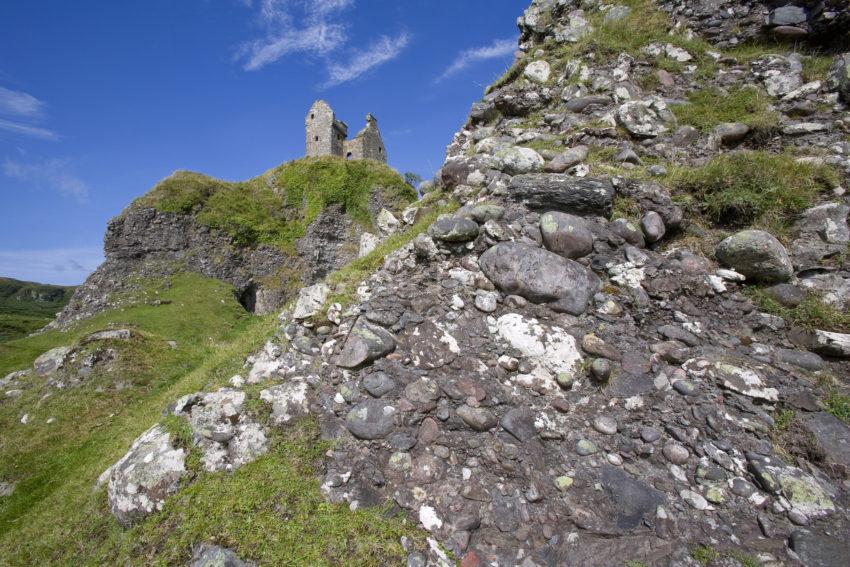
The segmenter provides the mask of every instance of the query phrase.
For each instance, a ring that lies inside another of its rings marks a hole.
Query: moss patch
[[[371,227],[371,217],[368,207],[371,192],[379,191],[383,200],[394,208],[400,208],[416,199],[416,192],[400,175],[385,164],[369,160],[345,160],[334,156],[291,161],[246,182],[226,182],[192,172],[178,172],[161,182],[148,193],[134,202],[133,207],[151,207],[163,212],[191,214],[202,224],[221,230],[233,238],[238,245],[272,244],[291,252],[296,240],[302,236],[307,226],[329,205],[339,205],[357,222],[366,227]]]

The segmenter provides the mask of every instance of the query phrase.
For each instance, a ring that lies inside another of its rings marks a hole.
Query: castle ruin
[[[366,126],[352,139],[348,141],[348,127],[346,123],[337,119],[333,110],[328,103],[322,100],[317,100],[311,107],[305,119],[306,135],[306,157],[314,157],[330,155],[356,160],[369,159],[387,163],[386,152],[375,117],[370,113],[366,115]]]

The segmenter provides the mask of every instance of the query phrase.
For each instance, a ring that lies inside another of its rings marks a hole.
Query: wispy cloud
[[[25,250],[0,250],[0,275],[28,281],[66,285],[73,285],[82,283],[85,279],[103,260],[102,249],[93,247],[80,247],[78,248],[64,248]]]
[[[286,55],[296,53],[323,56],[346,43],[348,39],[346,26],[340,19],[341,13],[347,8],[353,5],[353,0],[262,0],[258,6],[258,18],[265,31],[264,36],[245,43],[237,52],[237,59],[242,61],[244,70],[255,71],[275,62]]]
[[[394,37],[382,36],[365,50],[354,52],[350,59],[344,62],[334,62],[328,64],[328,80],[324,83],[324,87],[331,87],[355,79],[374,68],[397,57],[410,41],[410,37],[406,32],[402,32]]]
[[[73,199],[80,203],[88,202],[89,188],[86,183],[69,171],[70,160],[64,159],[48,159],[31,163],[25,163],[7,158],[2,162],[2,170],[4,175],[13,179],[29,183],[39,188],[56,191],[62,195]]]
[[[459,53],[454,60],[434,82],[438,83],[476,63],[487,60],[505,57],[513,53],[517,47],[517,39],[498,39],[488,46],[468,49]]]
[[[14,135],[25,136],[47,140],[58,140],[58,135],[51,130],[37,125],[44,115],[45,103],[32,95],[25,92],[12,90],[4,87],[0,87],[0,131],[4,131]]]
[[[28,117],[36,117],[41,115],[45,104],[44,102],[29,94],[21,91],[16,91],[2,87],[0,87],[0,113],[7,115],[12,115]]]
[[[394,58],[409,44],[410,36],[405,32],[400,32],[395,35],[382,35],[365,49],[352,49],[350,45],[349,26],[344,17],[346,10],[354,6],[354,0],[240,0],[243,5],[256,9],[258,22],[265,33],[260,37],[243,43],[237,51],[235,59],[240,62],[246,71],[256,71],[278,61],[285,56],[295,54],[323,60],[329,77],[321,87],[326,88],[350,81]],[[344,48],[349,52],[344,55],[339,52]]]

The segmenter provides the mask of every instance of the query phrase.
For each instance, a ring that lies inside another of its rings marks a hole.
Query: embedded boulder
[[[597,215],[607,217],[611,215],[615,190],[609,179],[596,179],[578,178],[565,174],[527,174],[514,176],[511,180],[508,189],[510,199],[538,211],[549,211],[553,210],[575,214]]]
[[[363,317],[357,320],[349,334],[340,353],[335,360],[336,365],[343,368],[354,368],[387,355],[395,349],[396,341],[390,333],[381,327],[370,323]]]
[[[590,299],[600,289],[600,282],[597,276],[578,263],[546,250],[515,242],[504,242],[492,247],[480,257],[479,264],[485,275],[503,292],[522,296],[533,302],[547,305],[555,311],[577,315],[584,312]]]
[[[788,281],[793,273],[792,263],[784,246],[772,235],[766,232],[758,230],[743,230],[725,239],[719,243],[715,252],[718,261],[727,267],[732,268],[749,279],[768,283]]]
[[[38,375],[44,377],[48,376],[63,366],[66,358],[71,353],[72,347],[63,346],[51,349],[36,358],[33,364],[35,370]]]
[[[653,138],[668,131],[676,122],[675,116],[661,99],[648,99],[650,100],[626,102],[618,108],[616,114],[617,122],[632,136],[638,138]]]
[[[161,510],[166,497],[178,490],[180,478],[185,474],[185,451],[172,445],[169,433],[159,424],[148,430],[135,440],[127,453],[110,469],[108,477],[108,499],[111,512],[122,525],[126,527],[152,513]]]
[[[511,175],[525,174],[540,171],[546,161],[534,149],[517,146],[512,146],[500,151],[496,153],[495,157],[498,162],[499,169]]]
[[[593,251],[593,236],[582,218],[572,215],[555,211],[544,213],[540,220],[540,229],[544,245],[549,250],[566,258],[575,259],[585,256]]]
[[[827,75],[827,88],[831,91],[837,92],[840,98],[845,102],[850,103],[850,53],[844,53],[837,56],[833,61]]]
[[[437,220],[429,229],[429,234],[435,239],[446,242],[466,242],[474,239],[478,236],[479,230],[478,224],[470,219],[457,217],[448,217]]]

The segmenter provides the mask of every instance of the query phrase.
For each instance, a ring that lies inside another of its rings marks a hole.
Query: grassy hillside
[[[0,277],[0,343],[25,336],[49,323],[55,316],[69,301],[75,288],[70,286],[60,286],[21,281],[9,278]]]
[[[396,172],[384,163],[367,160],[348,161],[337,157],[295,159],[246,182],[226,182],[196,173],[180,171],[165,179],[145,195],[132,203],[136,207],[152,207],[164,212],[192,214],[202,224],[220,229],[231,236],[238,244],[251,245],[262,243],[275,245],[291,251],[296,239],[302,236],[307,227],[327,205],[340,204],[356,222],[371,228],[371,217],[368,207],[370,196],[376,190],[391,208],[401,208],[416,199],[416,191]]]

